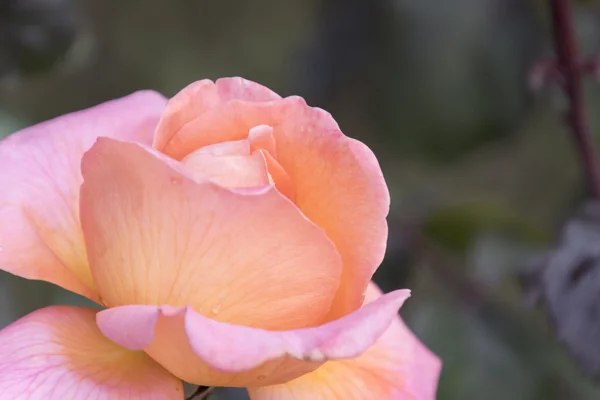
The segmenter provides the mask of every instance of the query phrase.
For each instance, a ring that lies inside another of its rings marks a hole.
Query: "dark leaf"
[[[554,249],[531,265],[522,277],[525,290],[529,297],[543,302],[558,339],[565,344],[569,352],[578,362],[583,371],[596,378],[600,378],[600,304],[600,202],[589,202],[573,217],[566,224]]]

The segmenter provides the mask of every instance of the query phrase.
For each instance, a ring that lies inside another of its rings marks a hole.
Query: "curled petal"
[[[0,331],[0,400],[28,399],[33,400],[128,399],[183,400],[182,382],[164,369],[143,352],[133,352],[116,345],[102,335],[95,323],[96,310],[86,308],[55,306],[36,311]]]
[[[84,157],[82,167],[84,178],[81,199],[81,216],[92,273],[104,303],[109,306],[136,304],[183,306],[190,305],[198,312],[222,321],[268,329],[291,329],[317,325],[325,318],[338,285],[341,267],[338,253],[323,231],[305,218],[297,207],[271,187],[228,189],[209,181],[194,181],[179,170],[175,161],[136,144],[101,139]]]
[[[274,184],[280,193],[292,201],[295,201],[295,189],[294,184],[291,179],[289,175],[282,167],[279,163],[271,154],[272,153],[262,150],[257,150],[262,153],[266,164],[269,175],[273,181]]]
[[[169,100],[167,108],[158,125],[153,144],[154,147],[162,150],[172,140],[177,141],[178,132],[199,115],[229,101],[236,99],[253,102],[262,102],[280,99],[280,96],[263,86],[239,77],[219,79],[214,83],[209,80],[203,80],[192,83],[182,90]]]
[[[217,156],[209,154],[201,149],[185,157],[181,162],[190,170],[190,175],[197,180],[210,179],[222,186],[231,188],[242,187],[255,187],[266,186],[270,184],[269,177],[265,160],[261,153],[257,152],[251,155],[239,155]]]
[[[266,385],[284,382],[292,378],[289,371],[303,371],[296,376],[311,370],[288,363],[290,359],[313,369],[324,361],[357,357],[369,348],[382,335],[396,315],[398,309],[409,295],[409,290],[400,290],[385,295],[355,312],[337,320],[318,327],[284,331],[272,331],[224,323],[206,317],[194,311],[191,307],[181,308],[134,305],[117,307],[102,311],[97,315],[97,322],[101,330],[108,338],[129,349],[144,349],[156,360],[175,375],[187,381],[202,385],[247,386]],[[288,362],[287,367],[281,367],[284,361]]]
[[[174,109],[169,101],[165,115],[172,113],[180,118],[187,117],[186,122],[176,129],[169,131],[169,135],[163,134],[168,140],[161,141],[155,140],[153,147],[176,159],[181,159],[190,153],[200,148],[218,143],[248,139],[250,130],[261,125],[273,127],[275,142],[277,142],[276,133],[277,127],[283,120],[296,110],[296,105],[300,102],[310,109],[299,97],[287,97],[289,98],[260,102],[246,101],[239,99],[234,99],[209,109],[201,110],[192,110],[193,103],[188,103],[188,108]],[[334,121],[330,118],[334,126],[337,127]],[[157,136],[161,133],[158,129]]]
[[[236,99],[254,102],[264,102],[276,100],[281,98],[278,94],[258,83],[239,77],[219,78],[215,83],[215,85],[218,89],[221,101],[225,102]]]
[[[349,138],[338,131],[327,131],[316,127],[303,132],[301,127],[311,124],[287,119],[276,131],[279,163],[288,174],[295,187],[295,202],[308,218],[326,231],[327,235],[335,244],[342,258],[343,266],[341,283],[332,306],[330,318],[335,319],[360,307],[363,301],[363,294],[371,278],[383,259],[386,247],[388,230],[386,218],[389,210],[390,201],[388,189],[376,158],[369,148],[360,142]]]
[[[88,109],[70,114],[27,128],[0,141],[0,203],[0,268],[16,275],[30,279],[46,280],[92,299],[97,299],[89,269],[79,221],[79,187],[81,183],[80,165],[81,157],[100,135],[124,140],[150,143],[152,133],[166,102],[159,93],[144,91]]]
[[[248,140],[252,146],[252,150],[262,149],[270,153],[271,157],[276,157],[277,153],[275,140],[273,134],[273,127],[266,125],[260,125],[250,129],[248,136]]]
[[[438,380],[441,367],[441,361],[419,341],[399,317],[397,318],[371,348],[357,358],[327,362],[316,370],[284,384],[265,387],[249,388],[252,400],[357,400],[370,399],[393,400],[435,400]],[[367,295],[367,302],[374,301],[382,295],[375,284],[371,283]]]

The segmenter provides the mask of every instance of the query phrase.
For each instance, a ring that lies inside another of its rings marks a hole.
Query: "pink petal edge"
[[[199,358],[213,369],[225,372],[239,372],[249,370],[271,360],[287,356],[306,361],[323,361],[337,359],[353,358],[363,353],[382,335],[396,315],[399,308],[410,295],[410,290],[397,290],[386,295],[347,316],[318,327],[286,331],[271,331],[219,322],[197,313],[189,307],[179,308],[160,306],[133,305],[116,307],[102,311],[97,314],[97,323],[104,335],[118,344],[132,350],[141,350],[149,346],[154,338],[154,330],[159,318],[169,318],[184,314],[184,327],[190,346]]]
[[[249,387],[248,392],[252,400],[358,400],[367,399],[390,400],[435,400],[441,365],[440,359],[430,351],[398,316],[392,322],[383,335],[365,352],[359,356],[351,359],[330,361],[315,370],[283,384]],[[365,304],[375,301],[382,293],[375,283],[371,282],[367,290]]]

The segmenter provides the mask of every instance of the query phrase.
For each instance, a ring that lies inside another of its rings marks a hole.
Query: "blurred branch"
[[[600,170],[598,166],[595,147],[587,120],[582,83],[582,77],[594,69],[589,66],[595,63],[582,62],[579,57],[572,17],[571,0],[551,0],[551,8],[555,45],[557,56],[557,62],[556,66],[561,76],[562,87],[569,100],[569,107],[567,118],[579,150],[584,171],[589,189],[595,198],[600,199]]]
[[[185,399],[186,400],[199,400],[208,399],[209,396],[213,393],[216,388],[215,387],[199,386],[190,396]]]

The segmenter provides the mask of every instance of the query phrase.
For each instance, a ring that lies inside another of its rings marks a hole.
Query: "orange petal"
[[[272,153],[262,150],[258,150],[263,155],[267,168],[269,175],[279,192],[292,201],[295,201],[295,191],[294,184],[291,179],[287,172],[283,169],[279,163],[271,154]]]
[[[323,111],[309,107],[299,98],[296,103],[296,111],[290,110],[288,115],[275,130],[279,163],[288,174],[295,187],[295,202],[309,219],[325,230],[336,246],[342,257],[343,267],[341,284],[333,304],[331,318],[335,319],[356,309],[362,304],[364,292],[371,278],[383,259],[386,247],[388,229],[386,220],[390,202],[388,189],[376,158],[369,148],[362,143],[344,136],[334,125],[330,117]]]
[[[262,125],[272,126],[275,132],[277,125],[295,109],[299,98],[289,96],[289,98],[260,102],[253,102],[235,99],[212,108],[201,112],[193,112],[189,109],[178,111],[182,115],[189,115],[191,118],[169,136],[169,140],[160,145],[156,141],[154,147],[175,159],[179,159],[200,148],[218,143],[248,139],[249,132],[252,128]],[[169,110],[169,103],[166,109]]]
[[[331,319],[336,318],[360,307],[363,300],[363,293],[373,274],[383,259],[387,240],[387,226],[386,217],[389,210],[389,193],[376,157],[367,146],[342,134],[333,118],[323,110],[310,107],[299,97],[290,97],[286,99],[258,102],[235,99],[209,109],[197,107],[190,101],[172,113],[181,115],[187,122],[177,130],[173,130],[169,140],[161,143],[160,149],[170,156],[179,159],[199,148],[221,142],[241,140],[246,138],[249,130],[260,125],[273,126],[277,157],[276,164],[266,157],[269,170],[279,190],[295,202],[307,217],[324,229],[336,245],[343,259],[342,283],[333,305]],[[180,95],[203,99],[208,95],[200,91],[190,91],[186,93],[185,88]],[[279,178],[271,164],[275,165],[285,172],[284,179]]]
[[[152,147],[162,150],[168,145],[188,123],[204,113],[231,100],[237,99],[255,102],[269,101],[279,99],[280,96],[263,86],[239,77],[218,79],[215,83],[209,80],[203,80],[192,83],[183,89],[170,100],[157,128]],[[191,148],[186,154],[198,148]]]
[[[328,362],[315,371],[282,385],[248,389],[252,400],[356,400],[370,399],[393,400],[435,400],[438,380],[441,366],[441,361],[421,343],[398,317],[373,346],[359,357],[352,359]],[[367,303],[373,301],[381,295],[375,284],[371,284],[367,293]]]
[[[27,128],[0,141],[0,203],[0,268],[11,273],[30,279],[46,280],[92,299],[97,299],[88,265],[79,220],[79,187],[81,183],[80,162],[83,153],[89,149],[99,135],[147,143],[151,142],[151,135],[166,101],[159,93],[144,91],[88,109],[70,114]]]
[[[130,399],[183,400],[182,382],[168,372],[143,352],[133,352],[117,345],[103,336],[95,322],[96,310],[88,308],[54,306],[35,311],[0,331],[0,400],[28,399],[33,400]]]
[[[138,145],[101,138],[84,157],[82,165],[84,180],[81,203],[81,216],[92,272],[103,301],[109,306],[133,304],[192,306],[197,312],[221,321],[270,329],[291,329],[315,325],[324,319],[338,285],[341,266],[338,252],[323,231],[307,220],[295,206],[271,187],[237,190],[223,188],[209,181],[195,182],[181,172],[181,165],[166,157]]]

